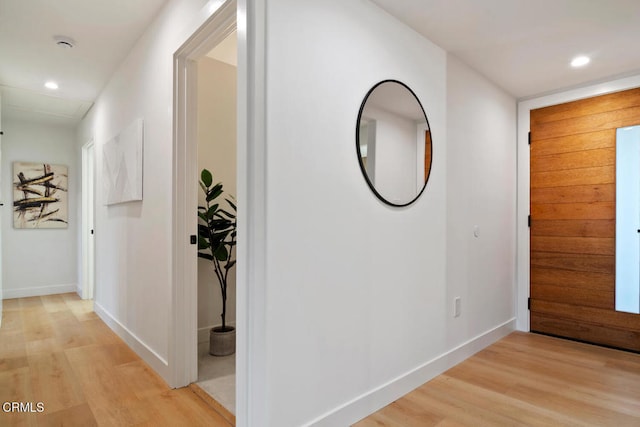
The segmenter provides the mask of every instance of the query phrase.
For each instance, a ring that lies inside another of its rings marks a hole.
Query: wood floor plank
[[[162,379],[142,361],[137,360],[135,361],[119,365],[114,370],[123,383],[127,384],[129,390],[135,394],[137,398],[142,399],[159,394],[166,390],[166,385]]]
[[[42,296],[41,299],[43,306],[47,312],[51,313],[60,312],[65,312],[69,310],[65,302],[64,296],[60,294],[50,295]]]
[[[3,318],[2,325],[0,329],[0,335],[8,331],[18,331],[22,333],[23,324],[22,323],[22,316],[19,310],[7,310],[3,308]]]
[[[567,382],[564,378],[551,375],[536,375],[533,366],[542,367],[546,362],[546,355],[543,359],[530,360],[529,365],[520,367],[509,365],[504,369],[499,365],[480,358],[469,363],[468,370],[470,376],[463,377],[466,381],[473,382],[476,375],[484,370],[496,376],[496,380],[508,381],[516,376],[518,380],[506,393],[513,396],[513,390],[519,387],[535,390],[540,394],[551,394],[561,391],[564,398],[570,398],[577,402],[570,405],[582,403],[595,407],[601,408],[601,412],[613,411],[610,418],[615,418],[617,412],[625,416],[630,415],[636,417],[640,415],[640,403],[636,397],[617,393],[606,387],[601,387],[602,384],[606,384],[606,378],[595,377],[580,381],[567,388]],[[579,369],[578,373],[582,374],[584,369],[603,369],[603,364],[590,360],[592,366]],[[622,371],[614,371],[613,378],[621,378]],[[532,403],[533,399],[521,396],[520,398]],[[573,356],[579,359],[580,355]],[[577,418],[583,418],[579,414]],[[461,375],[456,371],[457,376]],[[559,407],[553,410],[558,411]]]
[[[34,406],[41,401],[45,411],[0,413],[0,426],[185,426],[215,426],[228,427],[232,425],[200,398],[187,389],[173,390],[94,314],[91,301],[82,301],[75,293],[42,297],[32,297],[4,301],[3,322],[0,332],[0,401],[31,402]]]
[[[3,300],[3,313],[13,312],[18,311],[19,313],[20,307],[20,299],[15,298],[13,299],[9,299]],[[4,327],[4,319],[3,321],[3,329]]]
[[[79,405],[57,411],[58,412],[44,413],[38,416],[38,424],[49,426],[77,426],[90,427],[99,426],[88,404],[84,403],[84,404]]]
[[[65,294],[64,301],[66,305],[74,316],[80,321],[91,320],[95,320],[99,318],[93,309],[93,301],[81,300],[67,296],[70,294]]]
[[[514,332],[377,412],[355,424],[356,427],[382,426],[398,426],[411,417],[424,416],[426,420],[442,419],[436,426],[640,426],[640,355],[536,334]]]
[[[0,331],[0,339],[6,344],[0,348],[0,364],[2,363],[2,359],[8,358],[25,357],[27,356],[26,346],[23,334],[18,330],[4,330],[3,327]]]
[[[32,401],[34,397],[31,387],[30,375],[31,375],[29,367],[16,368],[9,371],[0,372],[0,384],[3,384],[0,388],[0,398],[2,402],[23,401]]]
[[[54,332],[50,317],[42,304],[32,304],[31,302],[24,305],[21,314],[24,331],[25,341],[31,341],[40,340],[54,337]]]
[[[28,357],[29,366],[31,375],[31,386],[34,396],[38,397],[39,401],[46,402],[45,405],[48,412],[54,412],[85,403],[86,400],[80,384],[73,375],[71,367],[63,352],[56,353],[32,355]]]
[[[219,427],[217,426],[229,426],[228,422],[198,397],[188,388],[183,388],[165,392],[153,399],[147,399],[141,403],[144,406],[150,406],[151,412],[150,422],[144,425],[152,426],[162,425],[175,426],[179,425],[196,427],[201,426]]]

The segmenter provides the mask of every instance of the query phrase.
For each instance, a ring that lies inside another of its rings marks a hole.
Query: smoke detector
[[[66,49],[70,49],[74,47],[75,45],[75,41],[69,37],[63,36],[54,36],[55,43],[60,47]]]

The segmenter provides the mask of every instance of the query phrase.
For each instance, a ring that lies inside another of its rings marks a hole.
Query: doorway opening
[[[206,339],[209,329],[219,323],[221,307],[213,309],[217,301],[209,296],[220,292],[217,283],[211,280],[199,287],[198,278],[199,263],[205,262],[197,257],[197,217],[200,188],[198,183],[202,166],[212,170],[215,182],[230,181],[229,174],[236,176],[237,160],[224,157],[223,163],[206,161],[207,156],[199,155],[198,151],[216,150],[219,146],[216,142],[221,129],[201,127],[206,131],[200,133],[198,124],[199,120],[209,125],[218,119],[209,117],[199,119],[199,109],[211,115],[207,108],[199,108],[199,101],[213,101],[200,93],[199,63],[209,63],[207,56],[215,47],[222,44],[237,29],[237,4],[235,0],[225,1],[213,1],[204,9],[211,14],[197,31],[174,54],[174,80],[175,84],[174,115],[174,152],[176,159],[174,163],[173,238],[173,325],[170,350],[170,363],[173,367],[172,386],[179,387],[199,382],[198,342]],[[235,371],[235,358],[241,359],[243,352],[239,348],[235,356],[231,356],[224,376],[226,385],[225,397],[215,396],[213,404],[228,411],[222,415],[234,416],[236,401],[236,384],[235,375],[231,376],[228,365]],[[224,125],[239,130],[235,115],[230,124],[228,116]],[[219,85],[219,70],[206,77]],[[205,148],[198,148],[198,133],[203,134],[204,143]],[[228,74],[236,75],[230,64],[223,64]],[[226,150],[235,152],[235,131],[230,146]],[[201,395],[207,392],[196,384],[192,388]],[[226,178],[219,176],[223,166],[227,166]],[[229,107],[223,102],[217,105],[228,113]],[[199,268],[211,270],[212,266],[205,263]],[[224,182],[224,190],[231,189],[231,183]],[[234,302],[227,299],[227,312]],[[216,90],[213,102],[220,100]],[[238,325],[238,337],[244,329]],[[242,194],[232,194],[242,201]]]
[[[82,148],[82,221],[81,229],[82,255],[82,277],[81,298],[93,300],[95,289],[95,258],[94,225],[95,163],[95,150],[94,141],[90,139]]]
[[[210,203],[219,204],[222,210],[232,213],[236,202],[237,188],[237,38],[235,29],[203,57],[197,59],[197,119],[196,128],[198,177],[203,169],[210,171],[213,176],[213,184],[222,183],[223,194]],[[215,327],[221,327],[221,315],[223,305],[221,284],[214,270],[214,263],[210,259],[198,258],[198,379],[196,384],[230,412],[235,415],[235,353],[221,356],[210,354],[216,350],[210,347],[210,331]],[[236,268],[231,266],[227,277],[225,321],[227,326],[236,327]],[[204,191],[198,191],[198,206],[207,206]],[[209,248],[200,252],[211,255]],[[236,259],[233,248],[231,259]],[[220,277],[224,276],[222,269]]]

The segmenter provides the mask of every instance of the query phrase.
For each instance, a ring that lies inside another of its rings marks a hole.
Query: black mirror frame
[[[363,100],[360,107],[356,123],[356,150],[358,162],[362,173],[369,187],[376,197],[389,206],[398,207],[405,207],[414,203],[422,194],[425,190],[430,177],[433,164],[433,133],[431,133],[432,139],[430,146],[431,156],[430,155],[431,160],[428,173],[423,184],[422,188],[415,197],[406,203],[399,204],[391,202],[381,195],[377,190],[369,178],[362,161],[362,157],[360,147],[360,132],[359,132],[362,115],[365,105],[369,97],[377,87],[385,83],[396,83],[408,90],[417,102],[421,109],[429,130],[431,129],[426,113],[419,99],[412,89],[402,82],[394,79],[386,79],[377,83],[368,91]]]

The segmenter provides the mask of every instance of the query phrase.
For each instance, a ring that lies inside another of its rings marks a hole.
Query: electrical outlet
[[[454,300],[454,317],[459,317],[461,313],[461,298],[459,297],[455,297]]]

